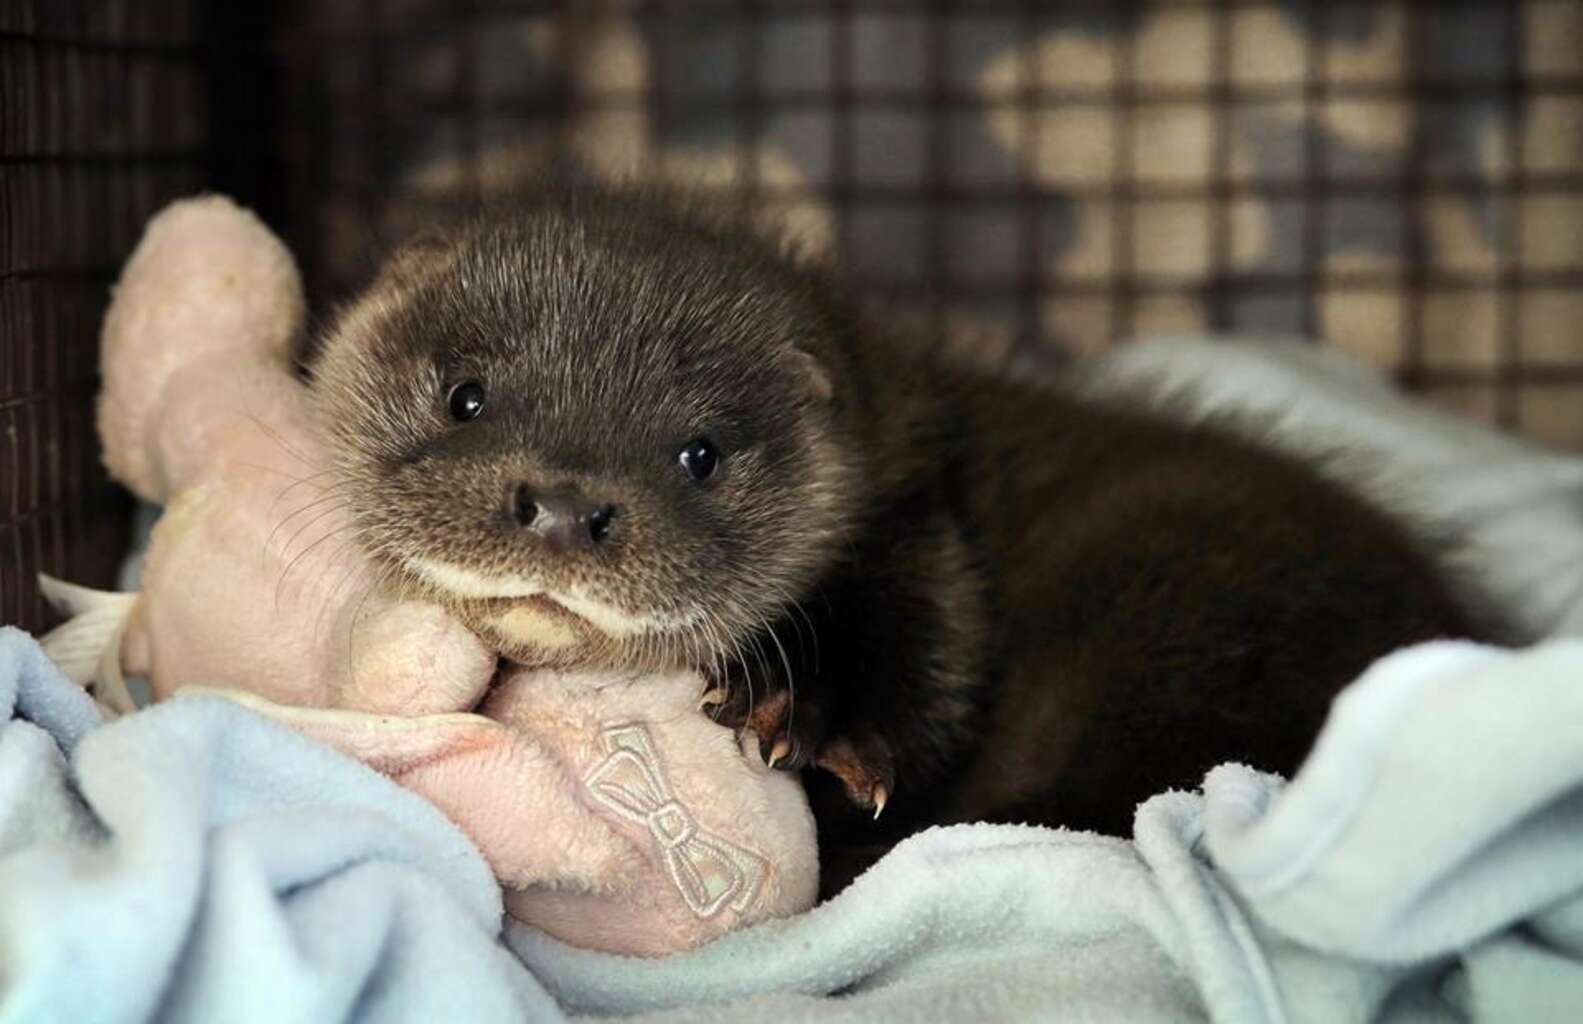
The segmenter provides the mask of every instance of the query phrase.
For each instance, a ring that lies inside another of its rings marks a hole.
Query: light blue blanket
[[[0,734],[0,1016],[7,1020],[99,1022],[163,1019],[199,1021],[472,1020],[547,1019],[556,1006],[498,940],[502,910],[499,890],[476,849],[433,808],[375,773],[220,699],[183,699],[100,726],[97,708],[57,671],[30,638],[12,628],[0,630],[0,700],[9,720]]]
[[[479,855],[434,809],[367,770],[224,701],[184,698],[106,725],[23,633],[0,630],[0,699],[11,713],[0,735],[0,961],[5,1019],[50,1021],[549,1020],[566,1010],[600,1015],[672,1009],[678,1019],[807,1019],[1363,1021],[1378,1019],[1570,1020],[1583,1009],[1583,640],[1560,641],[1518,655],[1454,643],[1407,650],[1378,665],[1342,700],[1313,757],[1291,786],[1235,765],[1215,770],[1201,795],[1162,794],[1140,808],[1134,842],[1024,827],[964,827],[932,831],[907,842],[838,899],[801,917],[732,935],[694,954],[648,962],[577,952],[516,926],[502,936],[500,896]]]
[[[1312,757],[1290,785],[1235,765],[1211,772],[1201,793],[1163,793],[1140,808],[1132,841],[1030,828],[985,826],[935,830],[906,842],[839,898],[803,916],[738,933],[696,952],[659,961],[628,960],[569,949],[519,926],[502,926],[500,896],[478,852],[430,806],[365,769],[224,701],[186,697],[108,724],[19,631],[0,632],[0,1021],[557,1020],[564,1014],[719,1020],[1082,1020],[1360,1021],[1583,1020],[1583,641],[1556,639],[1522,653],[1443,643],[1403,651],[1379,663],[1340,700]],[[1501,551],[1500,579],[1558,577],[1583,535],[1570,461],[1515,447],[1464,471],[1513,473],[1528,465],[1531,501],[1486,516],[1494,526],[1551,498],[1576,510]]]

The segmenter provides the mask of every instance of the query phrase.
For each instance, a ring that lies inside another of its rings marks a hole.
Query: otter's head
[[[606,198],[524,208],[414,245],[400,252],[329,333],[315,368],[314,393],[361,546],[407,588],[450,605],[513,658],[536,664],[652,667],[709,662],[799,598],[844,542],[852,514],[857,445],[833,384],[844,324],[814,281],[757,241],[639,200]]]

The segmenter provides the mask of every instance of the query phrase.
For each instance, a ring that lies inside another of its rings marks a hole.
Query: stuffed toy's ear
[[[102,388],[98,408],[98,428],[110,474],[147,501],[163,503],[171,486],[161,465],[156,436],[165,406],[182,390],[174,381],[188,369],[215,358],[237,365],[261,363],[288,367],[291,345],[304,317],[303,290],[294,260],[281,242],[252,214],[219,195],[174,202],[152,220],[119,279],[101,334]]]

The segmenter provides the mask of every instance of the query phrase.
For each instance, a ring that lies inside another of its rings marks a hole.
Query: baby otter
[[[831,891],[900,837],[932,823],[1009,819],[1125,833],[1139,800],[1166,787],[1193,787],[1208,767],[1229,759],[1290,773],[1310,744],[1335,692],[1375,658],[1406,643],[1480,630],[1401,526],[1305,466],[1207,426],[1188,427],[962,367],[875,322],[819,267],[752,232],[668,196],[628,188],[548,192],[408,245],[330,331],[312,371],[360,541],[401,586],[450,604],[512,657],[543,664],[702,669],[722,719],[753,731],[778,767],[808,772]]]

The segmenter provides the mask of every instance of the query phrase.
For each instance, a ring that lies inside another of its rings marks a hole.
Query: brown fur
[[[407,555],[428,555],[484,573],[530,572],[555,587],[576,587],[626,614],[701,615],[697,624],[613,639],[594,627],[550,657],[569,663],[695,664],[732,689],[724,717],[752,728],[784,768],[823,767],[809,776],[832,890],[900,836],[932,823],[989,818],[1125,832],[1137,801],[1165,787],[1193,787],[1212,764],[1234,759],[1289,772],[1307,749],[1336,690],[1382,653],[1412,641],[1479,632],[1400,525],[1306,467],[1209,427],[1185,427],[950,364],[864,320],[827,277],[744,232],[646,195],[604,193],[536,201],[458,230],[429,251],[409,252],[328,339],[316,382],[364,544],[405,580],[491,624],[494,615],[403,568]],[[499,496],[518,479],[566,484],[622,505],[613,543],[568,556],[501,520]],[[673,451],[691,435],[730,436],[721,478],[699,487],[676,473]],[[451,379],[489,377],[493,403],[475,424],[446,423],[442,397]]]

